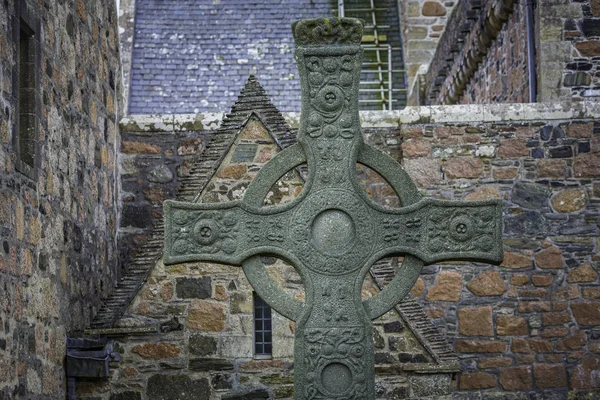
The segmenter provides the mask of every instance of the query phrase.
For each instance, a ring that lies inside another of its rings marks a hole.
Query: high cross
[[[195,261],[211,261],[242,266],[249,281],[257,293],[277,312],[296,322],[294,364],[295,399],[375,399],[374,382],[374,362],[371,321],[395,306],[410,290],[424,265],[444,260],[466,260],[500,262],[502,258],[501,201],[460,202],[421,199],[415,186],[405,171],[391,158],[363,142],[358,111],[358,91],[362,54],[360,46],[363,25],[359,19],[302,19],[292,26],[296,45],[295,56],[300,73],[302,96],[302,111],[297,144],[285,149],[265,165],[249,186],[241,201],[217,204],[165,201],[165,264]],[[393,209],[374,204],[357,183],[356,162],[372,168],[387,180],[402,202],[402,207]],[[288,261],[296,268],[304,283],[305,301],[301,302],[285,292],[269,277],[259,255],[275,255]],[[405,255],[403,266],[389,285],[375,296],[365,301],[361,297],[361,289],[365,275],[377,260],[392,255]],[[264,198],[280,177],[304,163],[308,165],[308,175],[303,191],[296,199],[283,205],[263,207]]]

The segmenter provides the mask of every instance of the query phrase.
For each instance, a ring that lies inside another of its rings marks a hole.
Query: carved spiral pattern
[[[304,391],[307,399],[345,399],[352,400],[365,398],[365,389],[364,385],[366,361],[364,355],[366,350],[364,345],[365,335],[364,327],[350,327],[346,328],[313,328],[305,330],[304,341],[305,365],[311,372],[307,373]],[[346,369],[351,376],[350,383],[342,393],[332,393],[323,381],[329,367],[337,365],[341,369]]]

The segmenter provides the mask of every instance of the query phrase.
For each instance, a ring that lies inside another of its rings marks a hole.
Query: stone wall
[[[517,2],[503,29],[498,35],[483,58],[464,90],[463,94],[458,103],[466,104],[483,103],[495,104],[500,103],[525,103],[530,102],[527,58],[528,54],[526,29],[526,0]]]
[[[435,59],[426,75],[422,103],[433,104],[481,103],[511,103],[528,101],[527,36],[525,13],[526,1],[514,2],[510,0],[496,2],[484,1],[464,1],[459,4],[450,19],[449,28],[441,39]]]
[[[535,391],[537,398],[562,399],[580,389],[599,389],[600,383],[595,377],[600,369],[599,349],[600,303],[598,295],[598,239],[600,216],[600,146],[600,126],[591,114],[571,112],[552,115],[545,113],[528,113],[525,107],[513,115],[508,106],[499,119],[480,122],[475,108],[462,108],[469,121],[436,124],[420,123],[402,126],[403,165],[418,183],[424,195],[447,199],[475,199],[498,198],[504,200],[504,262],[499,266],[457,263],[428,266],[418,283],[419,297],[430,315],[447,333],[447,337],[461,358],[461,371],[457,384],[458,397],[470,398],[472,391],[480,392],[483,398],[507,398],[497,392]],[[478,106],[484,119],[487,114],[486,106]]]
[[[443,199],[470,200],[496,198],[504,200],[504,234],[505,260],[501,266],[456,262],[427,266],[411,292],[459,355],[461,372],[452,380],[453,394],[449,394],[450,374],[410,374],[400,363],[428,362],[428,354],[393,311],[375,322],[378,397],[389,399],[409,395],[413,398],[542,398],[546,399],[591,398],[600,394],[600,299],[598,288],[600,209],[600,111],[596,103],[583,101],[572,108],[551,105],[443,106],[408,108],[399,112],[360,113],[367,140],[399,160],[418,185],[423,195]],[[293,324],[281,316],[274,316],[274,352],[272,360],[252,359],[252,290],[239,268],[200,262],[168,266],[159,262],[124,318],[119,321],[118,327],[161,326],[163,333],[116,338],[123,359],[109,382],[103,385],[79,383],[80,397],[157,399],[165,395],[165,387],[181,386],[191,395],[214,399],[289,398],[292,393],[292,363]],[[248,124],[237,143],[246,146],[235,159],[231,151],[203,195],[206,202],[237,199],[259,167],[273,155],[277,148],[257,123]],[[302,284],[291,267],[267,258],[269,273],[289,292],[302,299]],[[367,193],[383,204],[396,205],[392,192],[377,174],[363,172]],[[273,188],[272,200],[283,201],[300,188],[295,176]],[[298,128],[298,114],[284,114],[292,129]],[[378,290],[366,279],[363,296],[371,296]],[[216,119],[206,115],[194,118],[200,122]],[[209,138],[211,130],[198,137]]]
[[[0,240],[0,398],[56,399],[65,397],[66,386],[63,365],[65,353],[65,336],[81,334],[102,300],[112,288],[117,262],[116,242],[118,173],[116,164],[118,136],[116,110],[120,101],[116,92],[115,82],[120,74],[116,7],[112,1],[24,1],[8,0],[0,3]],[[19,47],[18,24],[20,17],[35,29],[36,65],[35,88],[36,106],[35,115],[37,156],[30,174],[18,171],[16,141],[17,134],[19,81],[16,62]]]
[[[115,339],[122,359],[108,386],[90,382],[78,382],[78,395],[83,397],[168,399],[167,393],[178,383],[187,389],[178,399],[291,398],[293,391],[293,376],[294,323],[273,311],[273,357],[265,360],[254,359],[253,328],[253,290],[240,268],[206,263],[190,263],[166,266],[160,260],[116,328],[160,327],[162,334],[121,337]],[[224,133],[215,130],[214,118],[206,116],[187,117],[183,116],[157,118],[133,116],[121,122],[124,212],[120,241],[122,254],[132,253],[137,246],[124,239],[142,240],[149,235],[153,213],[161,213],[160,202],[182,186],[182,177],[189,173],[186,164],[191,158],[218,151]],[[401,362],[410,361],[423,364],[432,361],[431,356],[393,311],[375,322],[375,341],[379,398],[397,398],[406,394],[427,395],[449,393],[451,381],[450,373],[423,368],[421,375],[402,372]],[[238,200],[262,166],[281,150],[258,117],[251,117],[228,149],[224,149],[220,165],[201,191],[200,202],[216,202]],[[304,299],[304,289],[300,277],[290,265],[273,258],[263,258],[269,273],[278,284],[298,299]],[[283,203],[297,196],[302,190],[303,183],[297,171],[291,171],[275,184],[265,200],[266,205]],[[390,194],[379,176],[361,169],[360,179],[370,196],[382,204],[390,204]],[[370,129],[369,137],[376,142],[398,136],[398,130]],[[365,297],[372,296],[379,289],[367,278],[363,289]],[[397,155],[401,144],[390,139],[388,153]],[[132,232],[126,221],[137,213],[137,217],[130,220],[140,222],[136,233]],[[157,170],[169,179],[156,180]]]
[[[401,25],[403,32],[402,36],[404,48],[405,68],[408,79],[408,93],[413,97],[418,89],[417,76],[426,72],[434,56],[439,39],[443,33],[447,22],[457,1],[415,0],[398,0],[400,12]],[[409,97],[409,105],[419,105],[418,100]]]
[[[556,101],[566,99],[577,101],[586,98],[596,98],[600,97],[598,72],[600,67],[599,61],[600,51],[600,4],[597,0],[571,1],[540,0],[536,13],[539,35],[538,42],[539,60],[539,101]]]
[[[415,94],[422,104],[445,104],[506,103],[529,102],[529,90],[526,10],[527,0],[513,1],[506,0],[501,2],[481,1],[464,1],[459,3],[448,24],[449,28],[442,37],[433,62],[423,79],[424,83],[420,93]],[[535,29],[535,61],[538,102],[565,101],[578,101],[587,97],[598,97],[598,79],[595,75],[598,65],[596,57],[600,54],[598,36],[600,36],[599,23],[600,7],[593,2],[539,0],[533,9]]]

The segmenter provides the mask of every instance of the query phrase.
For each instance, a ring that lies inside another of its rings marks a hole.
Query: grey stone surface
[[[232,162],[251,162],[254,158],[256,154],[257,149],[257,145],[247,144],[240,144],[236,149],[232,156]]]
[[[167,167],[163,165],[159,165],[150,172],[147,177],[148,181],[155,183],[165,183],[169,182],[173,180],[174,176],[173,172]]]
[[[140,392],[128,391],[123,391],[125,392],[115,393],[111,393],[111,395],[110,400],[140,400],[142,399],[141,394]]]
[[[260,388],[255,389],[249,389],[237,392],[228,393],[222,396],[222,400],[249,400],[270,399],[270,394],[266,389]]]
[[[170,201],[165,203],[165,264],[198,260],[242,264],[249,281],[260,296],[278,312],[297,322],[295,334],[295,399],[306,399],[318,396],[332,398],[375,398],[374,379],[374,359],[370,320],[384,314],[405,296],[416,281],[423,264],[448,259],[470,259],[498,262],[502,260],[502,241],[501,203],[495,200],[464,203],[452,201],[422,200],[406,172],[390,158],[363,143],[358,114],[358,81],[360,77],[362,22],[355,19],[300,20],[293,27],[295,40],[299,45],[295,52],[302,82],[303,106],[297,145],[291,146],[268,163],[250,185],[242,201],[225,204],[186,203]],[[360,286],[371,265],[383,255],[408,254],[404,273],[399,275],[378,295],[369,300],[361,308]],[[280,289],[266,273],[258,254],[276,254],[292,262],[303,278],[308,296],[306,304],[294,299]],[[374,205],[358,187],[354,166],[357,161],[371,167],[387,179],[405,207],[397,210]],[[281,175],[306,161],[308,165],[307,187],[298,198],[282,206],[260,208],[267,193]]]
[[[210,400],[211,392],[208,380],[205,378],[194,380],[187,375],[175,375],[157,374],[149,377],[146,394],[148,400]]]
[[[511,200],[515,203],[529,209],[539,210],[540,209],[548,206],[550,191],[547,187],[538,184],[532,183],[519,182],[514,185],[511,197]]]
[[[226,359],[204,358],[197,359],[189,359],[188,369],[191,371],[198,371],[202,372],[215,371],[229,371],[234,369],[233,365],[231,361]]]
[[[430,396],[441,396],[450,394],[450,376],[446,375],[437,375],[414,375],[409,378],[411,384],[412,394],[413,397]]]
[[[189,352],[194,355],[199,356],[206,356],[211,355],[216,353],[217,349],[217,340],[215,337],[202,335],[198,334],[190,335],[189,344]]]
[[[204,277],[202,278],[178,278],[176,282],[176,292],[178,298],[196,298],[203,299],[211,297],[212,292],[211,277]]]

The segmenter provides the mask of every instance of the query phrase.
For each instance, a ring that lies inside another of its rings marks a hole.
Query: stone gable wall
[[[116,165],[118,136],[116,110],[120,101],[116,89],[120,69],[116,5],[110,1],[24,1],[8,0],[0,2],[0,241],[3,245],[0,249],[0,398],[57,399],[66,397],[66,382],[63,364],[65,353],[65,335],[81,335],[116,278],[117,252],[116,248],[118,171]],[[39,99],[39,135],[36,139],[39,157],[33,180],[16,170],[16,150],[14,146],[18,85],[15,79],[18,42],[16,35],[17,9],[22,3],[28,10],[27,20],[39,22],[35,38],[38,43],[37,88]]]
[[[191,388],[181,399],[258,398],[264,397],[291,398],[293,391],[293,377],[294,323],[273,311],[273,358],[266,360],[253,360],[253,291],[241,268],[207,263],[190,263],[167,266],[159,262],[123,318],[118,323],[118,327],[160,326],[164,334],[116,339],[122,360],[110,383],[110,393],[104,393],[97,383],[83,382],[78,383],[78,393],[82,398],[102,396],[123,396],[127,398],[163,398],[180,380]],[[148,117],[132,117],[122,123],[123,151],[122,165],[138,166],[123,176],[124,198],[132,200],[124,202],[124,207],[145,208],[150,201],[149,193],[160,192],[166,197],[180,186],[180,171],[185,168],[186,157],[202,157],[203,148],[197,153],[182,155],[184,144],[197,139],[210,140],[214,126],[205,126],[201,122],[205,118],[196,118],[196,124],[182,129],[170,123],[144,124],[140,120],[150,121]],[[437,373],[410,377],[400,369],[400,362],[410,361],[420,363],[431,361],[431,357],[393,311],[376,321],[374,337],[378,372],[378,392],[381,399],[411,393],[446,394],[450,389],[450,373]],[[259,120],[252,117],[245,126],[202,193],[200,201],[209,203],[238,200],[262,166],[281,150]],[[304,299],[304,288],[294,268],[278,259],[265,257],[267,270],[274,280],[297,299]],[[303,183],[297,171],[290,171],[275,184],[265,200],[266,205],[289,201],[301,192]],[[394,201],[389,188],[377,175],[362,168],[360,174],[360,180],[370,196],[381,203],[388,204]],[[398,130],[376,129],[368,130],[375,141],[398,134]],[[157,182],[150,171],[163,167],[173,171],[171,179]],[[378,289],[368,277],[363,288],[365,297],[374,295]],[[145,152],[133,153],[131,149],[147,149],[151,146],[162,149],[151,158]],[[154,205],[149,213],[138,219],[148,224],[149,214],[162,212],[161,207]],[[126,254],[135,249],[135,245],[121,241],[121,253]],[[138,240],[147,236],[149,229],[141,228],[137,234]],[[386,150],[395,152],[400,150],[399,143]],[[120,238],[129,229],[123,225]]]
[[[600,113],[595,103],[581,103],[575,109],[551,105],[456,106],[408,108],[400,112],[361,113],[366,140],[399,160],[418,185],[423,195],[444,199],[473,200],[499,197],[505,204],[504,234],[505,260],[501,266],[459,262],[428,265],[411,291],[459,355],[461,372],[453,376],[453,394],[449,394],[449,374],[417,374],[419,381],[400,367],[400,363],[424,361],[414,338],[392,312],[375,322],[375,340],[379,397],[387,399],[410,395],[414,398],[542,398],[546,399],[593,398],[599,394],[600,384],[595,377],[600,373],[600,297],[598,290],[600,199]],[[253,360],[251,346],[251,289],[239,268],[202,263],[192,263],[165,267],[159,263],[120,326],[134,326],[150,322],[162,324],[166,333],[117,339],[123,362],[101,390],[95,385],[80,384],[81,397],[159,399],[166,385],[178,384],[210,399],[289,398],[292,392],[292,358],[293,324],[281,317],[274,318],[279,351],[272,360]],[[223,200],[237,197],[242,182],[260,165],[224,166],[205,197]],[[394,195],[377,174],[365,172],[360,180],[369,182],[366,191],[379,201],[394,205]],[[273,265],[268,269],[285,288],[302,298],[301,285],[292,268]],[[266,162],[271,151],[265,142],[257,145],[255,156]],[[298,113],[284,114],[292,129],[298,128]],[[363,295],[372,295],[377,288],[366,283]],[[196,120],[212,119],[205,115]]]

